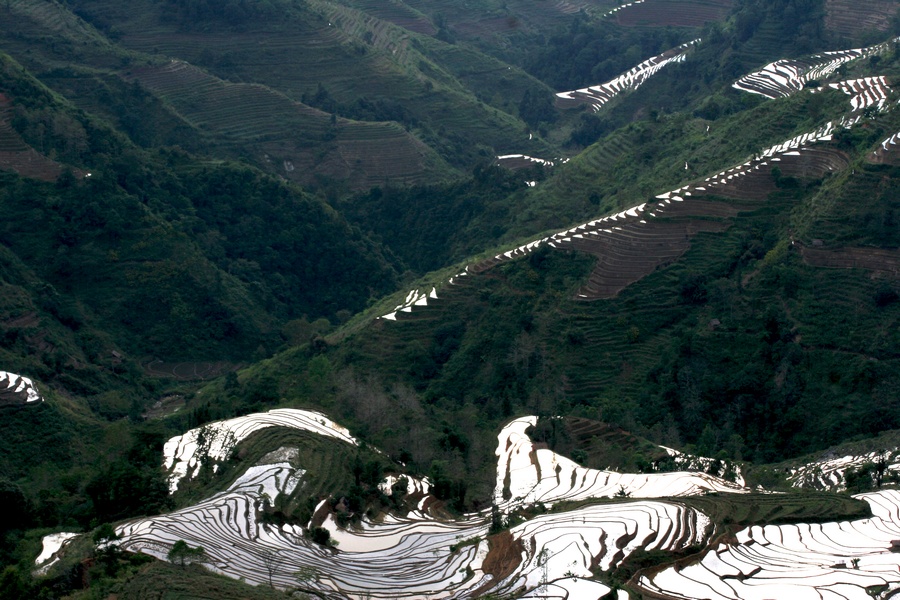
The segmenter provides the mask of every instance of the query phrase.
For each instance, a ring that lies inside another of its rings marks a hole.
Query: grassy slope
[[[436,237],[448,258],[460,257],[460,252],[476,252],[498,241],[510,245],[549,230],[555,230],[646,201],[654,195],[742,162],[757,151],[819,126],[844,113],[849,104],[845,95],[832,91],[814,98],[809,93],[772,102],[730,88],[734,78],[764,63],[797,51],[796,44],[776,35],[783,25],[771,16],[763,20],[743,42],[733,23],[703,31],[705,41],[689,54],[685,63],[668,66],[637,90],[611,102],[597,115],[567,111],[550,138],[560,139],[580,123],[598,123],[603,134],[597,142],[578,153],[578,146],[567,149],[576,155],[567,163],[553,168],[552,174],[535,188],[488,200],[479,191],[447,187],[403,195],[385,194],[383,205],[369,197],[354,201],[347,211],[360,226],[376,231],[413,270],[421,267],[420,257],[434,252],[414,238],[429,227],[409,226],[435,216],[452,224]],[[846,67],[848,78],[873,71],[864,62]],[[399,214],[407,232],[392,226]],[[817,47],[828,48],[824,39],[816,39]],[[541,178],[542,174],[524,174],[522,178]]]
[[[46,81],[88,111],[94,111],[116,123],[138,143],[151,146],[175,144],[196,151],[249,160],[261,168],[308,184],[323,181],[361,189],[390,179],[407,184],[450,175],[450,168],[433,151],[395,123],[363,123],[345,119],[333,125],[329,115],[259,86],[235,84],[217,79],[200,70],[188,68],[179,76],[168,76],[167,59],[129,50],[113,42],[60,5],[46,6],[24,0],[1,8],[14,26],[4,30],[6,49]],[[134,75],[150,72],[156,76],[147,82]],[[60,40],[49,45],[44,41],[51,35]],[[144,84],[141,88],[128,82]]]
[[[490,103],[499,92],[498,105],[528,89],[546,91],[543,85],[516,69],[501,78],[486,78],[483,73],[498,72],[504,65],[469,48],[459,49],[351,8],[328,2],[314,2],[282,13],[277,22],[260,18],[246,23],[236,31],[220,24],[207,31],[189,30],[167,20],[158,5],[148,3],[139,11],[122,11],[119,7],[96,3],[83,7],[84,13],[95,22],[115,22],[120,35],[119,42],[126,47],[149,53],[158,52],[203,66],[223,77],[266,84],[298,100],[305,94],[313,94],[321,82],[338,102],[350,103],[358,99],[386,99],[399,104],[420,124],[417,134],[455,164],[467,165],[491,155],[491,146],[501,153],[519,146],[539,151],[542,147],[537,141],[529,144],[523,123],[513,115],[479,101],[481,97]],[[290,56],[290,68],[285,68],[284,57]],[[480,143],[484,152],[477,152]]]
[[[292,597],[289,593],[274,590],[264,586],[251,586],[223,576],[218,576],[199,566],[178,567],[170,564],[156,561],[142,569],[113,589],[113,593],[118,592],[120,596],[140,600],[146,599],[181,600],[280,600]],[[78,600],[81,596],[77,594],[71,598]]]

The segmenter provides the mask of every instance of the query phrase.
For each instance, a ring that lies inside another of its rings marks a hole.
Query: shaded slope
[[[21,2],[5,9],[18,29],[5,31],[11,52],[86,109],[109,117],[143,145],[177,144],[190,149],[222,154],[234,158],[248,158],[261,168],[304,183],[327,181],[361,189],[390,179],[406,184],[445,175],[450,169],[431,150],[397,123],[360,123],[345,119],[331,124],[331,116],[261,86],[227,83],[185,63],[167,63],[110,43],[101,34],[60,6],[40,9],[32,3]],[[156,104],[123,84],[104,80],[118,75],[127,81],[141,81],[155,96]],[[53,44],[43,44],[49,35],[61,35],[86,51],[65,54],[68,48]],[[135,122],[135,111],[147,111],[160,130]],[[71,58],[74,53],[80,64],[54,68]],[[201,118],[197,115],[212,107],[212,115]],[[109,27],[109,22],[101,15],[97,23]],[[196,84],[194,89],[179,88]],[[185,71],[179,74],[173,65]]]
[[[825,0],[825,24],[828,29],[842,36],[850,37],[865,32],[883,32],[889,29],[892,18],[896,17],[900,9],[895,3],[888,0],[872,0],[860,3],[846,0]]]
[[[366,188],[386,180],[400,184],[422,183],[440,171],[432,171],[431,167],[440,163],[427,147],[413,138],[396,123],[367,124],[340,119],[332,121],[328,114],[293,101],[263,86],[227,83],[183,62],[173,61],[165,66],[133,69],[126,74],[169,103],[193,126],[213,138],[214,145],[219,139],[235,153],[251,151],[258,163],[272,162],[274,169],[285,177],[309,184],[319,177],[342,181],[355,188]]]
[[[596,220],[469,265],[469,275],[453,277],[449,286],[441,287],[422,304],[394,314],[397,322],[370,326],[366,340],[354,336],[355,352],[343,356],[357,368],[364,364],[420,388],[424,396],[462,408],[472,403],[495,415],[523,406],[582,406],[585,411],[599,410],[602,418],[647,433],[659,441],[681,439],[721,450],[734,440],[744,455],[765,459],[840,440],[848,419],[857,431],[872,433],[898,422],[892,393],[888,389],[898,342],[891,325],[897,317],[897,303],[871,302],[882,284],[864,273],[811,268],[803,263],[799,244],[791,245],[788,216],[795,212],[794,239],[810,207],[820,206],[820,197],[843,181],[857,152],[871,152],[871,147],[849,148],[845,140],[865,129],[837,133],[827,128],[813,134],[805,134],[763,152],[761,157],[674,191],[607,220]],[[535,248],[552,242],[560,249],[597,250],[603,256],[594,275],[622,273],[624,279],[607,283],[615,299],[589,305],[574,300],[590,262]],[[684,255],[683,230],[669,240],[676,252],[669,258],[653,244],[666,243],[665,229],[654,230],[655,218],[698,222],[721,231],[726,221],[732,226],[722,233],[696,233]],[[883,208],[891,195],[872,196],[877,178],[863,176],[852,196],[866,195]],[[645,227],[646,239],[630,255],[628,238]],[[849,332],[870,327],[882,328],[877,341]],[[465,322],[459,331],[438,333],[440,323]],[[871,380],[862,381],[849,374],[873,368]],[[824,381],[827,372],[840,372],[837,386]],[[858,401],[839,407],[841,394],[852,394]],[[841,326],[826,324],[837,314],[843,314]],[[815,139],[832,140],[816,147],[808,144]],[[875,367],[867,358],[874,355],[882,362]],[[830,408],[815,414],[817,402]],[[777,431],[796,431],[783,439]],[[771,414],[783,415],[773,424]]]
[[[191,26],[189,22],[171,22],[158,4],[145,3],[140,11],[127,11],[117,6],[95,2],[79,8],[94,22],[115,22],[119,32],[118,42],[127,48],[148,53],[159,53],[204,67],[220,77],[265,84],[295,100],[313,96],[323,85],[344,116],[350,116],[355,103],[380,101],[401,107],[405,117],[395,116],[447,159],[469,167],[477,158],[475,143],[505,149],[515,140],[527,141],[522,122],[509,112],[485,105],[479,98],[492,98],[496,92],[508,93],[511,89],[503,83],[512,81],[512,88],[539,90],[544,86],[517,70],[503,75],[503,79],[478,75],[487,69],[497,73],[504,65],[470,48],[457,49],[428,36],[423,36],[356,9],[336,3],[318,1],[285,9],[276,19],[270,16],[251,16],[238,27],[214,20],[206,31]]]
[[[78,110],[42,86],[20,67],[4,69],[2,84],[14,101],[23,98],[20,120],[27,134],[38,136],[46,146],[73,163],[90,166],[92,177],[62,177],[56,186],[9,175],[0,189],[0,203],[5,214],[0,239],[35,274],[73,302],[71,327],[75,330],[88,320],[108,331],[121,345],[154,353],[161,359],[221,359],[236,351],[246,356],[268,340],[277,339],[274,323],[303,315],[323,315],[363,306],[370,292],[393,290],[393,271],[376,246],[320,200],[248,167],[225,163],[205,164],[179,149],[146,154],[102,122]],[[361,295],[351,291],[358,284]]]
[[[734,0],[645,0],[641,2],[636,2],[626,8],[618,10],[615,14],[615,18],[618,24],[629,27],[640,26],[653,26],[700,27],[709,22],[723,21],[728,15],[735,3]]]
[[[13,171],[25,177],[30,177],[47,181],[55,181],[63,170],[63,166],[41,154],[28,145],[12,127],[10,122],[13,111],[13,106],[10,100],[4,95],[0,94],[0,168]]]

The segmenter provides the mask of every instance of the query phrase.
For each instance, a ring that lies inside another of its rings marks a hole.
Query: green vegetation
[[[577,89],[606,82],[627,71],[648,58],[662,53],[696,37],[696,31],[664,28],[646,30],[640,29],[621,29],[612,20],[594,21],[583,15],[577,15],[565,29],[561,29],[549,37],[545,46],[537,48],[529,53],[525,61],[525,69],[558,91]]]
[[[534,441],[545,443],[550,450],[567,457],[586,467],[597,469],[610,469],[625,472],[658,472],[675,470],[673,460],[662,448],[625,430],[600,421],[579,417],[549,418],[543,416],[528,434]]]
[[[166,557],[170,562],[179,564],[182,568],[194,562],[202,562],[205,552],[202,547],[190,547],[183,539],[175,542]]]
[[[216,575],[200,565],[189,565],[182,567],[159,561],[153,561],[134,572],[111,583],[104,589],[110,593],[118,593],[119,597],[134,598],[163,598],[177,600],[282,600],[291,597],[288,593],[275,590],[265,586],[252,586],[221,575]],[[73,599],[78,600],[98,597],[93,584],[91,590],[73,595]]]
[[[698,229],[714,220],[724,231],[693,235],[686,252],[607,300],[586,302],[574,298],[599,262],[595,256],[542,249],[525,258],[443,286],[467,262],[629,206],[738,164],[771,146],[846,115],[849,98],[819,80],[818,89],[771,102],[730,88],[734,79],[775,59],[882,41],[889,31],[847,36],[826,28],[822,0],[740,0],[727,20],[698,27],[623,26],[601,15],[613,1],[568,14],[559,5],[513,0],[375,2],[370,0],[242,1],[169,0],[0,3],[0,289],[0,369],[32,376],[47,399],[42,405],[0,409],[0,503],[11,508],[0,520],[0,597],[280,598],[281,593],[218,578],[190,563],[194,549],[180,545],[171,565],[121,553],[109,534],[112,522],[180,507],[220,491],[253,465],[286,447],[306,474],[296,493],[260,506],[263,522],[307,525],[324,498],[342,525],[408,506],[404,484],[385,494],[377,486],[386,473],[430,478],[443,515],[491,507],[497,430],[513,415],[538,414],[532,438],[586,466],[648,472],[674,468],[658,443],[716,460],[708,469],[740,464],[749,481],[778,487],[788,461],[846,442],[885,448],[881,432],[900,429],[900,286],[896,277],[900,166],[867,162],[880,142],[900,130],[900,113],[868,111],[866,123],[834,136],[849,165],[819,178],[773,172],[768,198],[714,198],[733,218],[698,216]],[[171,498],[159,462],[165,440],[206,422],[278,407],[319,408],[367,444],[357,448],[279,427],[251,435],[214,474],[208,463]],[[864,505],[835,494],[690,498],[720,526],[861,518]],[[704,41],[635,91],[614,99],[599,112],[553,109],[552,92],[600,83],[669,48],[700,36]],[[96,552],[86,538],[49,577],[33,581],[29,574],[43,532],[98,529],[94,540],[114,542]],[[413,281],[441,283],[439,298],[391,322],[372,319]],[[836,77],[900,76],[900,52],[842,66]],[[492,165],[497,154],[572,158],[555,166],[512,172]],[[160,377],[154,363],[219,364],[220,378]],[[891,483],[874,463],[845,474],[852,492]],[[616,579],[680,557],[637,553]],[[314,522],[307,533],[317,544],[330,545],[328,531]],[[512,524],[494,514],[493,534]],[[299,573],[299,588],[316,573]]]
[[[36,106],[20,108],[16,121],[27,140],[33,131],[52,131],[43,146],[61,148],[58,157],[91,172],[77,180],[71,173],[52,185],[3,173],[0,203],[5,215],[0,241],[61,296],[45,309],[77,332],[97,319],[113,334],[116,345],[134,353],[153,353],[166,359],[250,356],[258,347],[278,345],[276,323],[305,315],[334,317],[338,310],[360,310],[371,293],[378,294],[394,289],[393,271],[378,247],[325,204],[298,189],[245,166],[227,163],[207,164],[176,148],[147,153],[132,146],[124,137],[60,101],[36,81],[20,75],[7,58],[6,88],[30,97]],[[74,142],[56,124],[58,120],[75,123],[86,136],[80,153],[64,150]],[[102,342],[83,349],[95,355],[102,351]]]
[[[871,516],[869,505],[862,501],[853,499],[845,495],[821,492],[797,491],[785,494],[730,494],[701,496],[679,499],[679,502],[697,509],[709,516],[721,531],[726,527],[732,532],[751,525],[766,524],[809,523],[863,519]]]
[[[337,205],[350,221],[363,229],[372,231],[385,246],[409,269],[418,274],[430,272],[464,259],[505,234],[504,224],[510,221],[514,202],[524,196],[526,175],[511,172],[499,167],[482,165],[474,169],[471,179],[450,183],[410,188],[373,188],[367,193],[352,197]]]

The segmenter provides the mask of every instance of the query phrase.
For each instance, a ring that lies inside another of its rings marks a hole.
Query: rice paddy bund
[[[164,558],[177,540],[205,548],[209,568],[230,576],[285,589],[297,588],[297,571],[316,573],[303,584],[312,592],[350,598],[370,594],[385,598],[474,597],[488,592],[513,593],[543,589],[550,595],[564,597],[601,596],[610,589],[593,578],[593,569],[611,570],[637,548],[677,550],[705,541],[710,521],[696,510],[668,502],[630,502],[626,504],[596,504],[544,514],[510,527],[504,534],[489,536],[491,512],[465,514],[453,520],[439,519],[428,510],[433,497],[423,494],[416,507],[405,514],[389,514],[343,530],[327,507],[322,525],[329,530],[335,546],[322,546],[307,539],[302,526],[286,524],[279,527],[263,523],[258,516],[261,502],[277,502],[281,495],[290,495],[306,479],[307,471],[275,456],[270,464],[252,465],[225,490],[187,508],[165,515],[128,522],[117,527],[121,548]],[[498,496],[511,488],[515,497],[502,501],[502,511],[512,512],[537,499],[549,506],[558,502],[623,493],[650,496],[685,494],[713,490],[741,492],[745,489],[712,476],[693,474],[662,474],[654,476],[633,476],[581,468],[548,450],[537,450],[537,463],[527,466],[535,451],[524,431],[535,422],[535,417],[514,420],[498,436]],[[165,446],[165,465],[171,469],[173,486],[202,460],[220,461],[250,433],[272,427],[298,428],[355,445],[347,431],[317,412],[283,409],[215,423],[174,438]],[[409,484],[414,492],[428,491],[427,482],[413,481]],[[48,540],[51,555],[62,539]],[[321,520],[324,501],[314,511]]]
[[[575,293],[578,300],[592,300],[610,298],[662,265],[677,259],[689,249],[691,238],[702,232],[722,232],[730,226],[730,220],[741,211],[760,204],[777,188],[771,171],[775,167],[788,177],[818,177],[843,170],[848,164],[848,157],[830,144],[836,132],[850,128],[862,120],[861,110],[868,107],[885,108],[886,94],[881,86],[880,78],[870,78],[870,82],[858,80],[833,85],[852,96],[854,111],[839,121],[828,123],[814,131],[802,134],[765,149],[740,164],[684,186],[659,194],[653,199],[617,213],[598,218],[532,241],[471,264],[441,285],[458,285],[460,278],[485,272],[501,264],[526,257],[544,246],[557,250],[575,250],[596,256],[598,261],[588,281]],[[442,288],[433,285],[430,290],[411,290],[401,303],[380,318],[395,321],[400,313],[409,313],[439,297]],[[888,151],[892,137],[882,143],[881,150]]]
[[[697,563],[681,567],[675,566],[641,578],[638,587],[673,598],[707,598],[715,600],[737,598],[863,599],[891,597],[900,586],[900,555],[892,552],[893,541],[900,537],[900,491],[888,490],[854,496],[870,504],[873,517],[851,521],[804,524],[754,526],[737,532],[735,541],[718,544]]]
[[[888,491],[858,496],[871,506],[872,516],[852,521],[747,527],[721,539],[723,513],[739,519],[749,505],[765,506],[763,516],[778,516],[799,508],[798,518],[815,516],[815,502],[795,496],[749,496],[749,488],[705,473],[630,474],[584,468],[532,441],[527,434],[537,417],[523,417],[510,422],[498,433],[498,462],[494,509],[447,519],[434,515],[428,482],[408,477],[407,491],[418,500],[406,510],[364,519],[357,526],[341,527],[325,498],[320,501],[309,524],[272,524],[261,519],[261,507],[293,494],[311,475],[288,447],[271,452],[243,471],[227,488],[191,506],[167,514],[128,521],[116,526],[120,548],[165,559],[177,541],[204,548],[206,568],[250,583],[335,598],[472,598],[492,594],[569,599],[602,597],[611,591],[604,573],[613,573],[635,553],[681,557],[675,566],[640,571],[632,581],[638,589],[679,598],[775,597],[787,590],[801,595],[824,588],[835,593],[828,598],[862,598],[873,585],[885,590],[900,588],[899,557],[889,552],[891,539],[900,537],[900,492]],[[304,431],[353,447],[357,442],[348,431],[319,412],[280,409],[209,424],[171,439],[165,446],[164,464],[170,472],[173,492],[182,478],[192,476],[200,462],[220,463],[251,434],[280,428]],[[48,535],[36,564],[46,572],[73,534]],[[318,523],[330,533],[331,544],[314,543],[306,533]],[[858,514],[859,509],[839,506],[829,514]],[[831,495],[819,503],[825,507],[840,505]],[[697,554],[699,548],[712,542],[713,550]],[[399,476],[390,476],[382,485],[397,483]]]
[[[589,428],[603,419],[616,427],[614,410],[632,410],[594,392],[602,386],[622,390],[639,377],[627,361],[613,365],[615,348],[633,344],[631,354],[648,364],[658,348],[636,344],[665,321],[629,321],[650,301],[616,320],[613,342],[586,311],[623,300],[665,266],[707,251],[768,209],[778,219],[791,199],[820,188],[824,200],[837,178],[862,180],[897,162],[897,97],[885,76],[844,78],[844,64],[886,53],[886,44],[774,62],[736,81],[727,93],[749,106],[801,103],[793,95],[820,101],[817,116],[777,123],[778,132],[724,154],[717,162],[679,149],[667,171],[626,203],[590,195],[585,210],[533,230],[461,266],[449,267],[394,301],[384,301],[358,320],[382,360],[406,361],[414,352],[410,337],[466,302],[503,305],[514,294],[490,293],[503,284],[527,291],[514,300],[552,315],[517,319],[516,353],[493,353],[489,337],[461,346],[469,321],[463,314],[439,357],[465,377],[460,385],[475,388],[476,369],[461,369],[447,359],[461,347],[478,349],[481,364],[507,356],[521,372],[509,371],[508,404],[471,424],[451,404],[492,407],[495,387],[474,399],[398,382],[391,395],[409,394],[410,412],[445,415],[446,452],[469,453],[469,443],[455,428],[481,432],[452,483],[463,489],[458,505],[441,494],[440,460],[406,458],[410,468],[368,444],[382,442],[389,453],[397,429],[371,425],[344,395],[286,396],[282,386],[252,388],[275,360],[228,382],[231,406],[216,414],[244,416],[211,422],[168,439],[160,456],[148,449],[150,469],[165,469],[162,515],[134,517],[151,511],[107,512],[120,549],[171,561],[177,548],[202,548],[198,562],[209,571],[271,591],[324,598],[492,598],[829,599],[890,598],[900,593],[900,490],[844,495],[855,471],[882,469],[869,489],[900,480],[898,444],[839,451],[755,471],[742,462],[741,435],[726,452],[719,440],[653,437],[699,456],[652,444],[608,467],[605,454],[590,463],[583,447],[566,449],[538,426],[563,420],[522,414],[567,414],[577,393],[586,398],[579,425]],[[193,46],[189,58],[122,63],[116,76],[158,99],[198,135],[232,151],[251,149],[283,176],[303,183],[327,176],[359,189],[391,181],[420,184],[450,171],[452,160],[427,145],[440,137],[462,146],[480,136],[500,141],[477,151],[512,169],[571,171],[589,161],[497,153],[551,151],[498,99],[469,93],[501,64],[485,55],[474,72],[462,74],[473,50],[443,48],[433,39],[449,33],[426,5],[351,0],[352,7],[309,0],[319,18],[314,42],[323,48],[301,60],[355,58],[331,91],[333,110],[307,105],[316,73],[283,74],[271,68],[262,84],[224,77],[224,57],[248,69],[276,53],[209,54],[197,68],[201,42],[187,29],[169,32],[169,48]],[[779,240],[748,247],[747,261],[774,263],[789,243],[807,265],[897,272],[900,256],[892,249],[829,248],[791,229]],[[556,108],[618,109],[611,99],[637,88],[663,68],[701,53],[692,34],[656,47],[642,57],[670,48],[606,83],[556,94]],[[622,26],[699,25],[728,13],[732,0],[671,0],[667,10],[653,10],[662,0],[637,0],[604,14]],[[403,82],[396,106],[446,107],[458,101],[467,111],[443,111],[427,122],[413,111],[388,121],[340,117],[372,82],[388,88]],[[10,126],[11,101],[0,93],[0,163],[26,165],[45,180],[64,167],[41,154]],[[44,575],[91,544],[85,535],[57,531],[43,538],[34,573]],[[540,357],[529,342],[552,331],[568,344],[558,363],[571,370],[567,355],[581,358],[580,380],[554,368],[549,351],[544,372],[531,367]],[[28,377],[0,371],[0,404],[41,404],[44,399]],[[308,347],[327,376],[350,364],[363,374],[362,357],[341,357],[337,340],[322,335]],[[723,331],[728,289],[722,287],[721,304],[678,332],[686,343]],[[812,317],[784,333],[773,312],[773,339],[814,344],[819,323]],[[713,141],[730,123],[699,114],[688,122],[699,140]],[[204,362],[157,364],[175,379],[203,379]],[[559,404],[540,404],[545,391],[529,381],[560,375]],[[119,34],[137,52],[155,48],[136,22]],[[353,433],[323,412],[287,408],[244,414],[275,403],[320,406],[351,426]],[[679,426],[689,430],[719,407],[697,403]],[[157,441],[214,417],[207,413],[172,422]],[[693,280],[682,277],[677,301],[693,319]],[[531,300],[562,280],[568,295],[542,307]],[[550,91],[522,73],[506,73],[518,90]],[[361,489],[362,454],[377,459],[366,497]],[[573,252],[566,275],[536,268]],[[734,267],[734,281],[754,287],[762,275]],[[585,3],[575,0],[554,3],[556,11],[570,15]],[[645,131],[665,130],[667,115],[653,113]],[[407,353],[399,359],[383,340],[399,331],[393,341]],[[225,49],[239,37],[219,33],[216,43]],[[465,484],[482,485],[466,505]],[[415,473],[430,461],[433,480]],[[377,403],[355,393],[372,413]],[[726,86],[749,69],[730,72]],[[811,308],[790,304],[793,315]]]
[[[583,105],[589,105],[595,113],[600,110],[602,106],[624,91],[637,89],[647,79],[669,64],[683,61],[689,49],[701,40],[697,39],[650,58],[617,77],[605,83],[576,90],[561,92],[556,95],[556,106],[563,109],[577,107]]]
[[[773,62],[767,65],[760,70],[746,75],[735,82],[733,87],[740,90],[761,95],[771,99],[788,96],[802,89],[813,82],[832,74],[845,64],[858,59],[885,53],[890,49],[890,42],[869,47],[849,50],[826,52],[801,59],[786,59]],[[879,85],[885,85],[882,80]]]
[[[463,271],[430,290],[410,290],[404,300],[380,318],[397,322],[399,313],[408,313],[438,297],[442,286],[457,284],[460,277],[484,272],[500,264],[525,257],[545,246],[559,250],[577,250],[597,257],[598,261],[590,278],[576,293],[577,300],[594,300],[614,297],[626,287],[681,256],[689,249],[691,238],[702,232],[723,232],[739,212],[759,205],[778,187],[771,170],[775,168],[788,177],[814,178],[841,171],[849,165],[849,158],[831,144],[835,133],[853,128],[866,117],[895,108],[894,94],[884,76],[843,80],[826,84],[828,88],[840,91],[850,97],[850,111],[841,118],[753,154],[743,163],[657,196],[652,200],[529,242],[466,266]],[[776,61],[734,83],[736,89],[774,99],[792,95],[811,82],[830,75],[846,63],[887,52],[890,42],[865,48],[821,53],[805,59]],[[556,94],[556,104],[560,109],[588,105],[595,111],[623,92],[635,89],[669,63],[682,60],[691,47],[701,41],[695,40],[647,60],[611,81],[600,85]],[[552,167],[556,162],[520,154],[497,156],[498,163],[513,169],[537,164]],[[896,136],[884,140],[870,158],[870,162],[885,162],[884,157],[896,143]],[[692,167],[686,162],[685,172]]]
[[[30,378],[0,370],[0,405],[11,404],[29,404],[42,402],[43,400],[34,383]]]

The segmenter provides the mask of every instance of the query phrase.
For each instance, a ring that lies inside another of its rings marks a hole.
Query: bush
[[[330,539],[330,533],[328,529],[321,527],[316,527],[311,530],[311,538],[313,542],[318,544],[328,546]]]

